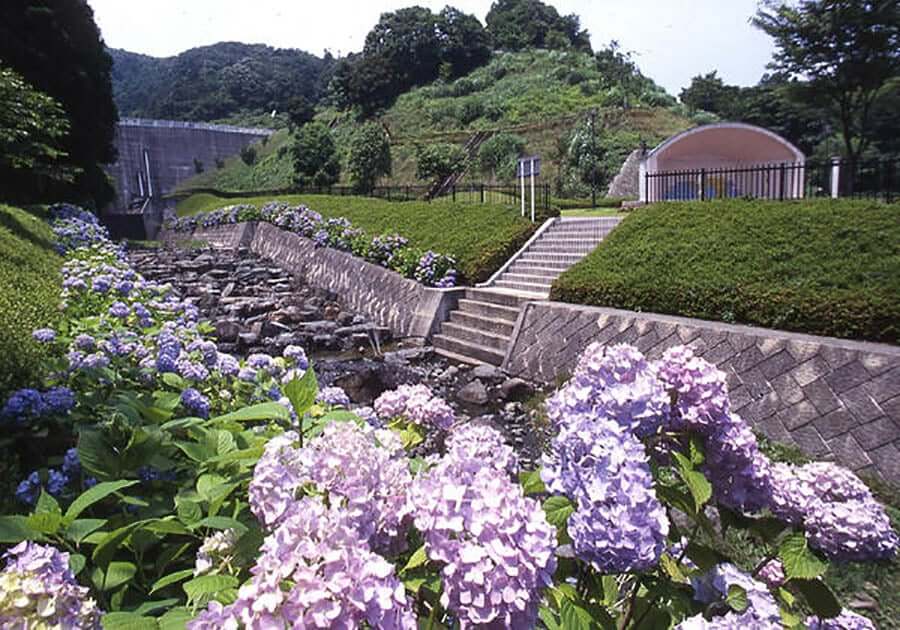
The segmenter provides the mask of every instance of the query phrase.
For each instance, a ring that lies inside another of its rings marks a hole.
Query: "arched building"
[[[647,154],[641,162],[640,175],[640,200],[646,202],[668,200],[725,197],[797,198],[803,196],[805,156],[797,147],[774,132],[750,124],[729,122],[701,126],[690,129],[669,138]]]

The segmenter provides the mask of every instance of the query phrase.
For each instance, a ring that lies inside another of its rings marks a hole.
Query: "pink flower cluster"
[[[427,386],[420,384],[416,385],[402,385],[395,390],[384,393],[375,400],[374,405],[375,412],[381,419],[386,420],[403,417],[416,424],[425,427],[432,427],[442,430],[448,430],[455,420],[454,412],[447,402],[433,394]]]
[[[450,439],[451,451],[432,468],[414,480],[409,497],[415,509],[415,525],[423,534],[428,558],[442,564],[443,591],[441,604],[458,618],[461,628],[480,626],[516,628],[534,627],[542,589],[551,584],[555,566],[556,531],[548,522],[538,502],[524,496],[521,487],[509,479],[506,470],[508,462],[500,435],[489,436],[487,427],[470,426],[457,429]],[[479,437],[488,437],[483,450],[469,449]],[[499,448],[496,453],[490,452],[488,444]],[[477,454],[478,460],[471,459],[468,454]]]

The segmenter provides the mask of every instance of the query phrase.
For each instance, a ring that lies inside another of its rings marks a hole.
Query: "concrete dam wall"
[[[117,125],[115,142],[118,152],[118,161],[107,169],[115,182],[117,196],[110,209],[113,213],[125,211],[135,200],[151,198],[155,200],[174,191],[178,184],[196,174],[195,160],[202,164],[204,170],[216,169],[216,159],[223,159],[238,154],[242,148],[272,134],[271,130],[175,121],[135,119],[121,119]]]

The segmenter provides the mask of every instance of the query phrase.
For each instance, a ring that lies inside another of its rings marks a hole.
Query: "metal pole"
[[[592,208],[596,208],[596,157],[595,134],[595,129],[596,109],[590,109],[591,131],[591,162],[592,160],[591,175],[592,203]]]
[[[521,216],[524,217],[525,215],[525,183],[524,164],[523,160],[520,164],[520,172],[521,194]]]
[[[535,171],[534,159],[532,159],[531,162],[530,190],[531,194],[531,220],[534,224],[535,220],[535,178],[534,169]]]

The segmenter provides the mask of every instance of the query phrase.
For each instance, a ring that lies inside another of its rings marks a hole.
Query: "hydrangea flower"
[[[28,419],[41,417],[46,413],[47,407],[43,397],[38,390],[29,388],[18,390],[11,395],[6,402],[0,414],[5,419],[15,420],[20,423]]]
[[[415,509],[415,525],[424,536],[426,552],[430,560],[440,563],[443,588],[441,604],[456,616],[463,627],[484,625],[491,627],[525,628],[534,626],[543,588],[551,584],[555,566],[556,531],[547,521],[540,505],[533,499],[524,497],[521,487],[509,479],[506,473],[481,460],[455,459],[465,455],[466,449],[459,449],[445,457],[433,468],[414,480],[408,497]]]
[[[131,312],[131,310],[129,306],[123,302],[117,301],[110,306],[108,310],[109,315],[116,318],[123,319],[127,318]]]
[[[233,561],[239,536],[234,529],[225,529],[206,537],[201,545],[195,560],[194,576],[228,569]]]
[[[74,392],[66,386],[59,386],[47,390],[43,395],[43,399],[47,412],[61,415],[70,412],[74,407],[76,402]]]
[[[76,630],[99,630],[102,612],[89,594],[88,588],[80,586],[69,568],[69,554],[52,547],[29,542],[23,542],[8,550],[4,555],[6,566],[0,574],[0,628],[64,628]]]
[[[72,476],[77,476],[81,471],[81,464],[77,448],[72,447],[67,450],[64,456],[62,467],[63,472],[67,475]]]
[[[507,444],[500,432],[484,424],[467,424],[453,429],[449,434],[446,441],[447,457],[462,462],[477,462],[479,466],[486,465],[508,475],[516,475],[518,471],[518,460],[515,452],[512,447]]]
[[[394,567],[382,557],[372,552],[352,524],[348,524],[345,511],[336,506],[326,507],[320,499],[309,497],[302,500],[298,508],[265,539],[251,579],[239,589],[236,602],[226,607],[213,602],[204,613],[188,624],[189,630],[218,630],[237,627],[262,628],[302,627],[307,628],[353,628],[362,627],[415,630],[416,622],[402,585],[394,573]]]
[[[455,415],[451,407],[442,399],[434,395],[426,385],[402,385],[395,390],[385,392],[374,401],[374,408],[379,417],[386,420],[402,417],[420,426],[436,428],[440,430],[448,430],[455,420]]]
[[[573,541],[576,554],[602,573],[615,573],[646,570],[654,566],[665,549],[669,525],[664,509],[656,497],[648,460],[642,445],[624,424],[603,417],[581,414],[565,417],[560,424],[559,434],[553,441],[550,454],[545,456],[541,476],[549,491],[563,494],[572,500],[576,509],[569,519],[568,531]]]
[[[306,370],[309,366],[309,362],[306,353],[302,347],[294,345],[288,345],[284,350],[282,354],[285,359],[291,362],[294,367],[300,370]]]
[[[756,576],[771,588],[776,588],[780,586],[785,582],[786,578],[783,565],[779,559],[776,558],[769,561],[761,567]]]
[[[336,407],[349,408],[351,402],[345,391],[339,387],[324,387],[317,392],[316,401],[321,404]]]
[[[724,602],[728,594],[729,587],[736,586],[741,588],[746,592],[748,605],[744,612],[729,611],[721,617],[716,617],[711,621],[705,620],[702,615],[689,618],[677,626],[680,630],[739,628],[782,629],[781,617],[777,603],[765,585],[753,579],[730,563],[723,563],[714,567],[705,574],[691,579],[694,590],[694,599],[706,605],[716,602]]]
[[[806,624],[809,630],[876,630],[874,623],[866,617],[844,608],[839,615],[833,618],[821,619],[815,616],[807,617]]]
[[[27,505],[34,505],[40,494],[42,486],[38,471],[33,471],[23,480],[18,485],[15,494],[17,500]]]
[[[40,328],[42,329],[37,329],[32,332],[32,337],[37,341],[43,343],[48,343],[54,341],[56,337],[56,331],[50,328]]]
[[[208,418],[210,410],[210,401],[200,392],[193,388],[187,388],[182,393],[180,399],[183,406],[192,413],[201,418]]]

